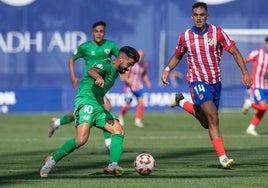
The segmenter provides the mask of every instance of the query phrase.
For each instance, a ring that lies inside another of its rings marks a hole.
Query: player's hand
[[[95,80],[95,84],[103,88],[104,86],[104,79],[103,81],[102,77],[100,77]]]
[[[73,88],[76,90],[79,82],[79,79],[76,77],[71,80]]]
[[[161,80],[163,84],[163,85],[167,85],[168,83],[167,79],[168,77],[169,71],[164,70],[163,74],[162,72]]]
[[[247,71],[246,73],[242,74],[242,81],[241,79],[242,84],[244,84],[247,88],[248,90],[252,85],[252,80],[250,75]]]

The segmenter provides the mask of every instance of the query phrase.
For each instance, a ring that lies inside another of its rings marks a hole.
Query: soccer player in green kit
[[[91,128],[93,126],[107,131],[111,133],[111,141],[109,157],[109,165],[104,169],[104,173],[116,176],[120,176],[125,172],[118,164],[121,158],[123,147],[124,131],[115,115],[105,109],[103,105],[105,95],[113,85],[119,74],[123,74],[138,61],[139,61],[139,55],[136,49],[128,46],[125,46],[119,49],[119,55],[113,61],[109,60],[96,61],[83,77],[80,83],[78,92],[75,98],[75,109],[74,113],[75,117],[76,137],[68,140],[51,156],[48,159],[40,171],[40,177],[47,177],[52,168],[62,159],[69,154],[86,143],[89,137]]]
[[[79,79],[75,76],[74,65],[76,60],[80,58],[84,58],[85,68],[85,72],[92,66],[93,62],[101,60],[109,59],[113,56],[117,57],[118,55],[119,49],[115,42],[105,39],[104,40],[106,24],[104,21],[97,21],[92,26],[92,32],[93,40],[86,42],[82,44],[74,51],[73,55],[69,59],[69,71],[72,84],[74,89],[76,89],[79,82]],[[51,137],[54,133],[60,126],[65,125],[74,121],[73,111],[59,118],[51,118],[51,124],[48,131],[48,137]],[[108,151],[110,146],[111,141],[110,134],[104,130],[103,132],[105,140],[105,145]],[[108,98],[105,95],[104,104],[105,108],[109,111],[111,110],[111,106]]]

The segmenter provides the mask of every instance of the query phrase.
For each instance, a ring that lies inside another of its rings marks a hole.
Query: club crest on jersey
[[[215,40],[213,38],[209,38],[208,40],[208,44],[211,46],[213,46],[215,44]]]
[[[103,65],[101,64],[97,64],[96,67],[100,69],[103,69]]]
[[[84,115],[83,118],[83,120],[87,120],[85,121],[89,120],[89,115]]]
[[[112,49],[106,49],[103,51],[107,54],[110,54],[111,50]]]
[[[203,93],[199,94],[199,99],[202,100],[204,99],[204,95],[202,94]]]
[[[91,55],[95,56],[94,55],[96,54],[95,51],[91,51]]]

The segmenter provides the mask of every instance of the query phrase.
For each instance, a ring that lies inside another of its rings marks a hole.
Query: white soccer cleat
[[[176,93],[175,96],[176,97],[171,99],[173,100],[170,102],[170,107],[173,108],[177,106],[179,106],[179,102],[183,99],[184,99],[184,97],[182,93]]]
[[[243,114],[246,115],[248,113],[249,109],[250,108],[252,103],[250,99],[245,99],[244,102],[242,109]]]
[[[226,157],[221,163],[222,167],[226,169],[230,169],[233,165],[234,164],[234,160],[232,159],[230,159]]]
[[[50,126],[48,132],[48,137],[51,137],[54,133],[59,127],[60,126],[55,125],[55,120],[56,122],[57,118],[52,118],[51,121]]]
[[[144,127],[144,125],[140,120],[139,122],[135,122],[135,126],[140,127],[140,128]]]
[[[43,167],[41,168],[40,173],[40,177],[44,178],[48,177],[48,175],[52,168],[56,165],[56,161],[54,160],[52,156],[51,155],[45,163]]]
[[[124,169],[120,167],[117,165],[110,165],[104,168],[104,173],[107,174],[113,175],[116,176],[122,176],[124,173]]]
[[[141,121],[140,119],[135,119],[135,124],[134,122],[135,126],[136,126],[141,128],[145,126],[144,125]]]
[[[247,128],[246,132],[248,135],[255,136],[259,136],[259,135],[254,129],[252,130],[248,130]]]
[[[124,125],[125,124],[123,115],[119,114],[118,118],[119,122],[123,127]]]

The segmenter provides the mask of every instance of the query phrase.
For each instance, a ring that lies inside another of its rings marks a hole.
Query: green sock
[[[75,138],[72,138],[68,140],[53,154],[53,159],[57,162],[72,152],[77,148],[78,148],[77,144],[76,143]]]
[[[69,118],[68,114],[65,115],[60,118],[60,126],[73,122],[73,120]]]
[[[123,147],[124,135],[120,134],[114,134],[113,136],[112,134],[112,139],[110,149],[110,156],[109,163],[115,162],[119,162],[119,161],[121,158]]]
[[[107,131],[103,130],[103,134],[105,139],[110,138],[111,138],[111,134]]]

